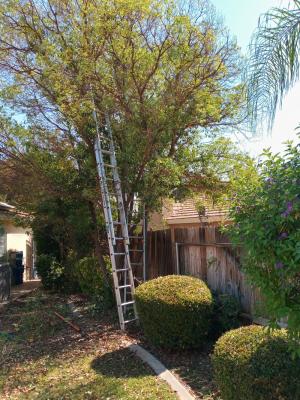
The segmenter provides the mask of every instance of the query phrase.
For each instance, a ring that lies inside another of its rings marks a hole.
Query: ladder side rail
[[[104,212],[106,212],[105,218],[107,227],[110,233],[111,238],[114,245],[116,241],[111,209],[110,198],[109,200],[108,189],[107,184],[105,176],[104,163],[102,154],[101,149],[101,144],[99,134],[99,128],[97,119],[96,115],[94,116],[96,124],[97,135],[95,143],[95,152],[98,174],[100,183],[100,187],[102,194]]]
[[[99,175],[100,185],[102,193],[103,206],[105,219],[106,223],[107,233],[109,248],[110,257],[112,265],[114,289],[117,303],[117,308],[121,329],[124,329],[124,319],[121,305],[122,301],[119,289],[118,288],[119,284],[116,269],[117,269],[115,256],[114,255],[114,250],[113,239],[111,235],[111,227],[109,223],[109,209],[107,206],[107,196],[105,195],[105,191],[103,185],[103,179],[102,172],[99,165],[97,167]],[[95,151],[97,162],[98,164],[99,156],[101,153],[99,147],[99,143],[97,143],[100,137],[97,137],[95,147]]]
[[[110,141],[110,153],[111,164],[116,168],[113,168],[113,175],[115,186],[116,193],[118,198],[118,202],[122,232],[124,240],[125,259],[126,259],[125,265],[128,269],[129,281],[131,295],[133,299],[135,290],[134,281],[131,264],[129,250],[129,236],[128,232],[127,219],[125,213],[123,198],[118,170],[117,169],[117,165],[113,140],[112,132],[109,118],[107,113],[105,115],[106,124]],[[135,301],[133,305],[135,317],[138,318],[138,316]],[[124,293],[124,297],[127,298],[127,291],[125,287]],[[127,285],[127,280],[125,275],[125,280],[124,284]]]
[[[122,192],[121,187],[120,179],[118,171],[114,145],[113,142],[112,132],[110,123],[109,118],[107,114],[105,114],[106,125],[107,127],[108,133],[110,140],[110,155],[111,165],[113,165],[113,176],[117,198],[119,209],[120,215],[120,219],[122,231],[123,236],[127,244],[129,244],[129,237],[127,223],[127,218],[126,218]]]
[[[143,281],[145,282],[147,279],[147,217],[145,204],[142,206],[144,207],[143,212]]]

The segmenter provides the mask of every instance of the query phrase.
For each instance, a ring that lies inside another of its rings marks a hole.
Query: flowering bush
[[[287,318],[289,335],[293,345],[300,356],[300,233],[300,147],[288,143],[284,156],[272,155],[268,150],[263,154],[264,160],[259,166],[257,175],[252,179],[246,179],[242,176],[236,180],[235,185],[236,192],[232,200],[230,213],[234,223],[229,230],[234,243],[241,244],[244,250],[243,267],[251,282],[260,288],[266,300],[266,308],[271,320],[271,326],[275,327],[281,318]]]

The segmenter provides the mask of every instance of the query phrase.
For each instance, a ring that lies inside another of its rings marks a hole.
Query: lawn
[[[85,302],[77,301],[76,307],[80,309],[80,315],[75,318],[65,297],[46,293],[40,290],[36,293],[8,306],[1,312],[0,323],[0,387],[1,399],[13,400],[34,399],[44,400],[57,399],[97,399],[114,400],[145,399],[154,400],[158,399],[173,400],[177,398],[167,385],[156,377],[150,369],[126,349],[128,338],[117,329],[114,317],[106,316],[94,316]],[[57,312],[78,325],[82,330],[78,332],[57,317],[53,312]]]

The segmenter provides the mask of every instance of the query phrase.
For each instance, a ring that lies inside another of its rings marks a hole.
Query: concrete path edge
[[[132,344],[128,346],[128,349],[138,356],[141,360],[149,365],[154,371],[158,376],[160,378],[167,382],[174,392],[176,392],[180,400],[195,400],[195,398],[177,378],[154,356],[138,344]]]

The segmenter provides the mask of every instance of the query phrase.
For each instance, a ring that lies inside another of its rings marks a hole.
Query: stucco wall
[[[31,230],[20,227],[15,226],[12,222],[8,220],[4,220],[0,218],[0,222],[4,229],[7,235],[7,251],[23,251],[23,263],[25,267],[24,279],[29,276],[30,276],[30,272],[29,272],[32,268],[32,249],[33,243]]]

